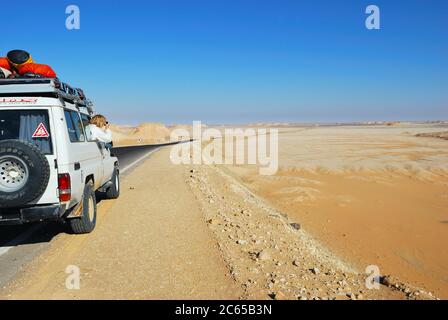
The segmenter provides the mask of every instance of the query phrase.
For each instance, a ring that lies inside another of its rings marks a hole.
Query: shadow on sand
[[[63,222],[48,221],[48,222],[33,223],[29,224],[13,226],[0,226],[0,247],[11,246],[15,247],[16,246],[31,244],[44,243],[50,242],[53,238],[62,233],[68,234],[72,234],[67,224]],[[104,193],[97,192],[96,196],[98,204],[106,199]]]

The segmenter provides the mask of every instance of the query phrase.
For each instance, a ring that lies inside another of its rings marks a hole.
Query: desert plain
[[[252,166],[224,166],[225,170],[254,192],[297,223],[317,240],[343,260],[348,262],[361,272],[370,266],[377,266],[383,275],[391,275],[403,281],[426,289],[443,298],[448,298],[448,142],[445,138],[448,127],[443,124],[416,124],[409,123],[391,125],[321,126],[279,129],[279,169],[276,175],[268,176],[259,175],[258,170]]]
[[[275,175],[261,176],[256,165],[223,165],[217,166],[294,221],[326,247],[361,272],[370,266],[378,267],[382,275],[389,275],[432,292],[441,297],[448,298],[448,184],[448,124],[441,123],[397,123],[342,125],[321,125],[257,124],[243,128],[279,128],[278,153],[279,169]],[[162,130],[158,124],[151,130],[167,137],[169,130]],[[226,127],[216,127],[221,131]],[[150,129],[139,129],[144,132]]]
[[[258,299],[294,300],[448,299],[448,143],[446,139],[447,123],[394,123],[377,125],[279,125],[259,124],[242,128],[278,128],[278,171],[272,175],[260,175],[259,165],[192,164],[174,164],[171,160],[172,146],[162,147],[123,178],[121,199],[99,203],[99,221],[95,233],[77,237],[57,232],[45,253],[20,268],[17,278],[0,290],[0,299]],[[162,124],[147,123],[137,127],[113,126],[116,146],[169,142],[172,130],[176,128],[191,129],[188,125],[167,127]],[[81,273],[81,290],[66,290],[66,265],[79,266]],[[372,277],[372,270],[378,271],[377,277]]]
[[[278,149],[279,171],[274,175],[268,176],[260,175],[256,165],[220,165],[219,167],[290,218],[298,223],[318,241],[362,272],[369,266],[377,266],[382,275],[391,275],[403,281],[428,290],[448,299],[448,142],[447,137],[448,127],[447,123],[391,123],[387,124],[351,125],[317,125],[307,126],[259,124],[242,128],[279,127]],[[162,125],[146,124],[133,131],[148,133],[156,141],[167,139],[171,128],[163,129]],[[133,143],[125,131],[123,141]]]

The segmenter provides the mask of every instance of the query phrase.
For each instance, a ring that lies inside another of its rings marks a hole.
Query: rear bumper
[[[26,208],[16,209],[0,209],[0,225],[18,225],[27,223],[36,222],[47,220],[57,220],[61,217],[63,209],[62,205],[51,205],[47,206],[38,206]]]

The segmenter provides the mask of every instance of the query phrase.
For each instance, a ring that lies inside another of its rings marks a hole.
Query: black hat
[[[31,57],[31,55],[27,52],[23,50],[13,50],[9,52],[8,51],[7,57],[11,64],[16,65],[14,66],[19,66],[25,63],[30,61]]]

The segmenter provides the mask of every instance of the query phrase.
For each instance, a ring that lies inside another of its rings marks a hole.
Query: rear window
[[[38,148],[45,154],[53,154],[49,121],[48,111],[44,110],[0,110],[0,141],[14,139],[29,142]]]

